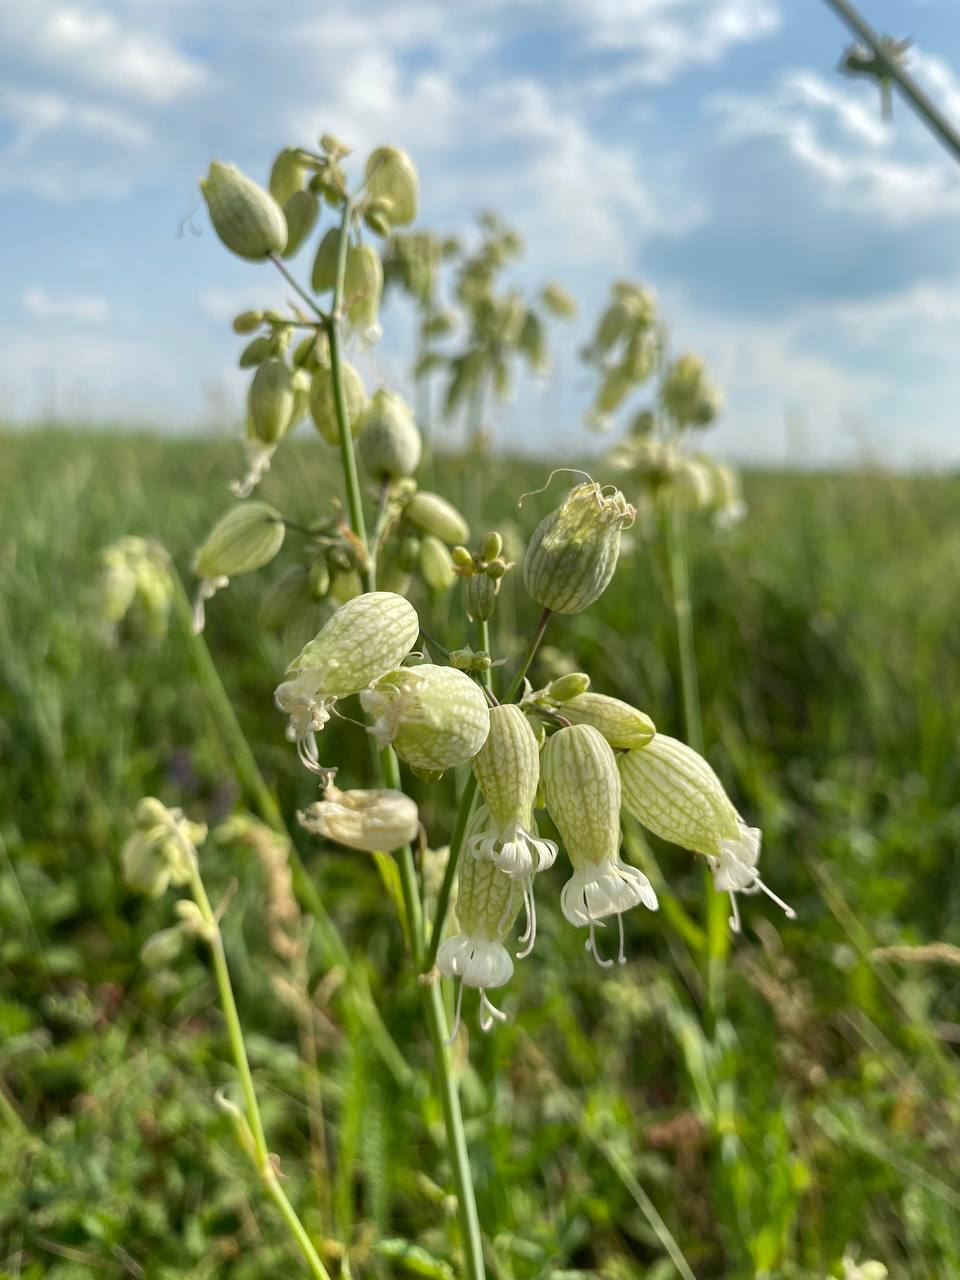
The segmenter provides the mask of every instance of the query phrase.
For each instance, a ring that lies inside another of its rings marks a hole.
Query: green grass
[[[733,949],[727,1025],[712,1045],[701,1034],[699,970],[664,912],[627,917],[629,965],[615,976],[594,969],[558,909],[560,868],[539,885],[541,936],[506,993],[510,1022],[489,1039],[472,1034],[462,1087],[492,1276],[674,1277],[662,1223],[697,1278],[837,1276],[848,1245],[910,1280],[960,1276],[960,1158],[957,1154],[959,991],[955,966],[877,959],[876,946],[960,941],[960,631],[955,614],[960,550],[960,481],[866,471],[840,475],[748,475],[749,520],[728,535],[697,528],[691,560],[708,753],[747,818],[764,828],[764,873],[800,914],[791,924],[762,899],[745,900],[746,932]],[[190,950],[160,972],[140,964],[142,942],[172,921],[171,898],[146,903],[125,890],[117,860],[137,799],[152,792],[213,824],[246,803],[175,626],[163,641],[126,626],[109,641],[93,610],[98,549],[127,532],[161,538],[187,577],[192,549],[229,502],[224,483],[239,467],[231,445],[48,432],[0,437],[0,1081],[0,1275],[62,1279],[92,1275],[245,1278],[300,1274],[298,1261],[261,1194],[213,1094],[232,1074],[204,955]],[[302,840],[301,852],[413,1076],[391,1074],[316,944],[305,960],[314,1016],[289,999],[264,925],[265,877],[250,845],[224,839],[203,847],[205,875],[215,901],[235,887],[224,930],[271,1145],[280,1157],[288,1191],[317,1237],[348,1243],[354,1275],[455,1275],[457,1239],[439,1108],[429,1088],[429,1048],[394,915],[371,860]],[[555,623],[538,679],[574,659],[601,689],[636,701],[664,731],[682,735],[672,624],[661,551],[638,530],[610,590],[588,614]],[[313,781],[297,766],[270,695],[296,637],[263,637],[256,621],[261,591],[297,553],[293,533],[279,562],[217,597],[209,607],[208,640],[261,767],[288,815],[315,796]],[[325,509],[335,475],[332,452],[309,444],[284,446],[261,494],[301,521]],[[482,524],[528,532],[560,488],[515,508],[516,494],[543,482],[547,465],[492,461]],[[699,866],[681,849],[652,850],[676,900],[699,915]],[[362,782],[367,758],[356,730],[331,724],[322,752],[351,784]],[[494,646],[534,625],[516,573],[507,578]],[[454,781],[417,791],[435,845],[450,837]],[[457,598],[416,604],[450,647],[471,640]],[[455,498],[469,481],[463,463],[440,460],[438,487]],[[320,1080],[302,1068],[299,1050],[307,1027],[315,1041]]]

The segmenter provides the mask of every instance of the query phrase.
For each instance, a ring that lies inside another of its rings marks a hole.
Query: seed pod
[[[461,515],[447,500],[436,494],[421,491],[414,494],[404,509],[404,518],[419,528],[440,538],[449,545],[466,542],[470,535],[469,528]]]
[[[262,335],[254,338],[247,344],[239,358],[239,368],[245,368],[256,367],[264,360],[276,354],[276,349],[273,336]]]
[[[238,314],[231,323],[234,332],[241,335],[253,332],[263,323],[264,316],[262,311],[251,310]]]
[[[467,615],[474,621],[488,621],[493,613],[500,584],[485,574],[477,574],[465,579],[464,586],[464,598]]]
[[[358,692],[397,666],[411,650],[419,633],[419,620],[415,609],[406,599],[386,592],[374,592],[360,595],[341,605],[290,665],[288,672],[300,674],[309,673],[317,678],[325,692],[339,696]]]
[[[419,828],[419,816],[416,803],[399,790],[385,789],[342,791],[330,784],[325,790],[323,799],[297,814],[301,825],[327,839],[354,849],[372,852],[390,852],[413,841]]]
[[[380,256],[371,244],[351,245],[347,253],[344,287],[344,295],[347,305],[347,314],[352,325],[357,328],[372,328],[377,322],[383,285],[383,270]]]
[[[309,409],[316,428],[329,444],[335,445],[340,441],[332,372],[328,367],[319,367],[313,376],[310,392]],[[361,376],[353,366],[343,360],[342,368],[347,418],[352,435],[356,437],[360,432],[368,406],[365,388]]]
[[[198,576],[207,580],[234,576],[259,569],[275,557],[284,542],[285,527],[279,513],[271,506],[263,502],[251,501],[236,505],[219,520],[197,553],[194,565]]]
[[[583,692],[563,701],[562,714],[573,723],[590,725],[599,730],[612,747],[621,749],[645,746],[655,736],[655,726],[647,715],[625,702],[609,696],[592,692]]]
[[[206,179],[201,179],[200,187],[207,204],[214,229],[225,246],[240,257],[250,260],[260,260],[272,253],[282,253],[286,245],[287,229],[282,208],[270,194],[242,174],[235,166],[212,162]]]
[[[717,775],[705,759],[685,744],[666,735],[658,734],[648,744],[630,751],[620,759],[619,765],[623,786],[624,807],[648,829],[665,840],[707,855],[717,855],[720,841],[739,837],[740,820]]]
[[[259,615],[260,624],[267,630],[279,630],[288,625],[312,600],[310,589],[309,572],[305,566],[293,566],[284,572],[265,594],[261,603]]]
[[[391,742],[398,755],[409,765],[431,773],[438,773],[469,761],[482,746],[489,730],[489,713],[483,692],[471,678],[454,668],[423,664],[417,667],[392,671],[360,695],[362,706],[376,720],[370,729],[382,748]]]
[[[340,233],[339,228],[330,228],[321,239],[315,257],[312,269],[311,282],[313,291],[319,294],[333,289],[336,283],[337,267]]]
[[[457,579],[450,554],[446,546],[440,539],[428,534],[422,539],[419,556],[420,570],[426,584],[435,592],[441,593],[451,589]]]
[[[616,857],[620,846],[620,824],[621,784],[613,751],[599,731],[588,725],[575,725],[560,730],[548,739],[543,751],[541,769],[546,806],[562,837],[568,855],[575,868],[585,862],[600,863]]]
[[[383,146],[374,150],[368,158],[364,173],[367,191],[372,199],[385,201],[384,215],[391,225],[397,227],[409,225],[417,214],[419,195],[419,183],[416,169],[407,153],[397,148]]]
[[[309,190],[298,190],[292,194],[284,204],[283,209],[287,224],[287,242],[283,257],[288,258],[294,256],[313,230],[319,215],[319,202],[317,196]]]
[[[598,484],[591,482],[573,488],[560,507],[541,521],[528,546],[523,567],[525,585],[533,600],[552,611],[567,614],[579,613],[596,601],[611,581],[619,555],[621,530],[635,519],[636,511],[618,490],[606,495]]]
[[[306,168],[296,148],[285,148],[279,152],[274,161],[271,171],[269,182],[270,193],[282,207],[290,200],[292,196],[303,188],[306,175]]]
[[[268,444],[275,444],[282,438],[291,424],[295,399],[295,389],[291,372],[285,363],[274,356],[263,361],[256,370],[248,394],[248,408],[251,422],[257,438]]]
[[[385,389],[380,389],[374,395],[361,424],[358,451],[367,470],[373,478],[379,481],[399,479],[413,474],[420,460],[421,452],[421,438],[411,411],[401,397]]]

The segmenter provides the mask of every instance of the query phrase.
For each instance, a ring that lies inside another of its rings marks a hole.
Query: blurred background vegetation
[[[958,1109],[960,846],[960,631],[956,624],[960,478],[862,472],[746,475],[747,521],[720,536],[693,528],[692,565],[708,753],[744,814],[765,830],[764,873],[799,913],[790,923],[762,900],[745,901],[746,931],[733,947],[726,1030],[713,1050],[700,1032],[703,991],[686,945],[663,912],[627,915],[629,965],[602,975],[559,913],[560,868],[539,883],[541,938],[504,996],[511,1020],[490,1037],[463,1034],[457,1047],[490,1274],[497,1277],[827,1277],[856,1274],[854,1260],[881,1259],[895,1278],[960,1276]],[[149,968],[139,957],[144,942],[173,921],[170,898],[146,903],[125,888],[117,859],[139,797],[153,793],[212,825],[249,805],[194,672],[189,643],[174,622],[164,639],[129,623],[109,635],[94,600],[100,548],[129,532],[159,538],[185,575],[238,467],[233,444],[47,430],[2,436],[0,458],[0,1267],[5,1277],[260,1277],[299,1274],[299,1261],[268,1208],[213,1094],[233,1076],[203,949]],[[357,1275],[457,1275],[457,1231],[414,978],[373,861],[296,834],[313,881],[371,989],[398,1053],[371,1038],[323,936],[283,957],[276,936],[276,867],[262,841],[225,830],[203,847],[204,874],[216,902],[232,892],[223,928],[270,1139],[292,1197],[317,1236],[349,1246],[343,1265]],[[637,530],[610,589],[589,613],[555,622],[534,678],[575,666],[649,712],[662,731],[683,735],[673,625],[660,546]],[[287,815],[315,797],[315,784],[297,764],[270,696],[296,638],[265,634],[257,624],[261,595],[295,553],[291,536],[278,562],[215,598],[206,635],[242,725]],[[259,493],[304,522],[326,507],[336,475],[324,444],[289,441]],[[524,537],[555,494],[515,505],[518,493],[542,485],[550,463],[485,458],[484,524]],[[509,661],[508,636],[529,634],[535,619],[515,573],[505,580],[494,649]],[[670,891],[697,916],[701,870],[688,853],[652,847]],[[452,597],[415,600],[431,632],[451,647],[470,641],[456,587]],[[352,786],[364,781],[363,741],[332,723],[323,750]],[[448,839],[455,778],[419,794],[434,844]],[[455,498],[469,486],[471,463],[438,456],[436,488]],[[290,936],[309,935],[307,921],[286,920]],[[630,857],[649,857],[627,830]]]

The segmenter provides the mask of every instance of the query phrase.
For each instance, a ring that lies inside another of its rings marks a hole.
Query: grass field
[[[504,1028],[458,1041],[470,1145],[491,1274],[500,1277],[842,1277],[842,1256],[883,1260],[894,1278],[960,1277],[960,1063],[960,952],[931,944],[960,944],[960,633],[956,613],[960,544],[960,479],[864,472],[747,475],[748,520],[726,535],[698,528],[693,547],[694,603],[708,753],[744,814],[764,829],[765,874],[799,914],[788,923],[763,899],[745,900],[746,931],[733,948],[726,1021],[712,1047],[701,1030],[702,986],[686,942],[669,921],[672,898],[699,918],[700,869],[689,854],[626,836],[633,859],[655,857],[668,886],[664,911],[627,916],[629,966],[602,976],[558,911],[556,873],[541,896],[541,942],[508,989]],[[299,1262],[262,1198],[214,1093],[233,1078],[206,960],[198,949],[152,969],[138,958],[144,941],[172,922],[170,898],[145,903],[125,889],[117,858],[138,799],[153,793],[212,824],[251,804],[209,708],[184,633],[106,635],[94,609],[98,550],[126,532],[159,537],[188,578],[191,552],[229,501],[224,486],[239,464],[231,445],[47,431],[0,438],[0,1268],[4,1277],[261,1277],[299,1274]],[[346,1243],[354,1275],[456,1275],[457,1229],[416,984],[372,861],[297,834],[314,886],[354,960],[348,978],[323,923],[291,970],[271,944],[269,850],[227,832],[202,850],[213,897],[233,892],[223,926],[271,1146],[281,1159],[287,1191],[317,1236]],[[666,732],[682,733],[673,629],[659,547],[638,533],[609,590],[590,612],[556,624],[538,674],[551,675],[574,653],[598,690],[630,697]],[[210,604],[207,639],[261,768],[289,816],[316,793],[287,743],[270,695],[298,638],[263,635],[257,601],[289,556],[232,586]],[[261,491],[293,519],[310,520],[332,492],[331,453],[311,443],[285,447]],[[542,484],[549,465],[491,460],[481,523],[528,533],[556,493],[514,505],[519,491]],[[452,648],[471,640],[457,597],[418,604],[433,633]],[[367,764],[357,739],[331,725],[323,751],[356,784]],[[453,779],[418,795],[437,844],[449,838]],[[529,633],[535,617],[513,574],[504,590],[502,635]],[[443,490],[455,497],[468,482],[463,463],[439,460]],[[368,985],[390,1036],[376,1038],[356,989]]]

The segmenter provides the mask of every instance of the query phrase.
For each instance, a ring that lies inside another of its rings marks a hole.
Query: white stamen
[[[741,933],[741,921],[737,897],[735,892],[732,889],[729,893],[731,903],[732,913],[728,921],[731,931],[735,934]]]
[[[505,1013],[492,1004],[486,994],[485,989],[480,988],[480,1003],[479,1024],[482,1031],[489,1032],[494,1025],[495,1021],[505,1022],[507,1017]]]
[[[461,1023],[461,1014],[464,984],[462,980],[459,983],[455,1006],[455,1013],[453,1027],[449,1035],[444,1042],[447,1046],[452,1045],[458,1035]]]
[[[523,895],[526,912],[526,928],[519,941],[523,949],[517,953],[517,958],[525,958],[533,951],[536,935],[536,910],[532,879],[528,879],[523,886]]]
[[[797,918],[797,913],[793,908],[777,895],[758,877],[755,883],[755,888],[760,890],[782,909],[785,915],[788,919],[793,920]]]
[[[619,940],[618,963],[623,966],[626,962],[624,935],[623,920],[622,913],[618,913],[617,918],[619,934]]]
[[[601,956],[597,947],[595,933],[596,923],[591,921],[589,925],[589,934],[588,939],[585,944],[585,949],[592,954],[597,964],[602,968],[611,968],[615,962],[611,959],[605,959]]]

